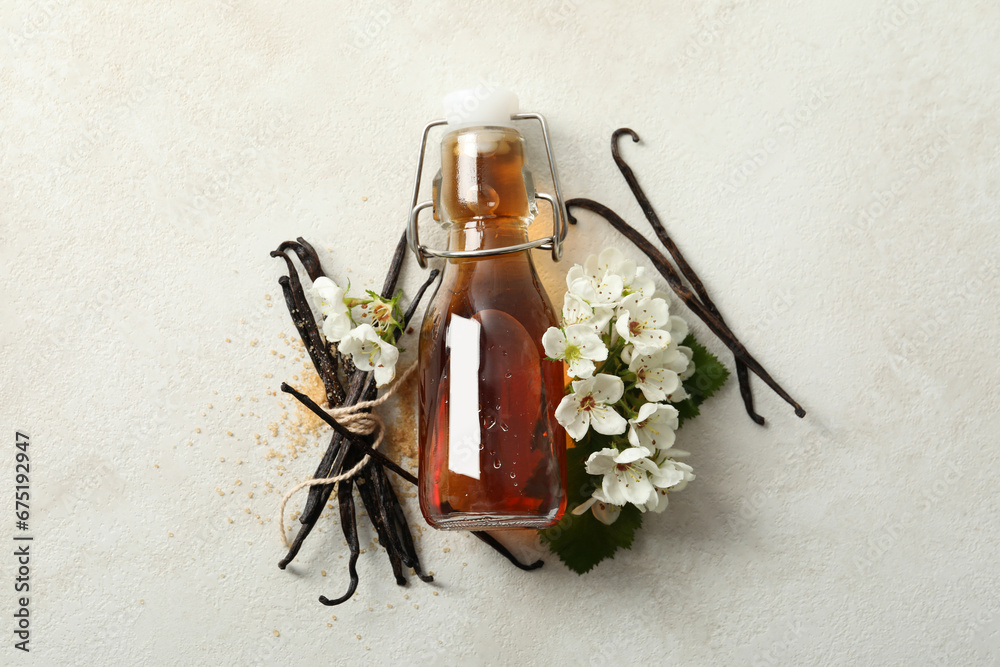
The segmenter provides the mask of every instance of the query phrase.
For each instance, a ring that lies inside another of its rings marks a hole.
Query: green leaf
[[[578,516],[568,512],[557,525],[541,531],[541,538],[568,568],[580,574],[586,573],[602,560],[612,557],[619,548],[630,548],[636,531],[641,526],[642,514],[634,505],[626,505],[617,520],[612,525],[606,525],[595,518],[590,510]]]
[[[682,344],[690,348],[693,353],[693,361],[695,365],[695,372],[691,377],[684,381],[685,388],[692,397],[696,397],[696,402],[700,403],[711,396],[724,385],[729,376],[729,371],[719,360],[689,334]]]
[[[693,400],[689,398],[677,403],[673,404],[678,411],[678,429],[682,426],[685,420],[697,417],[701,413],[697,405]]]

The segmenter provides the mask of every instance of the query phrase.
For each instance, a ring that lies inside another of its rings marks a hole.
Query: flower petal
[[[621,492],[627,501],[637,505],[645,504],[648,501],[651,494],[655,493],[655,490],[647,475],[644,471],[639,474],[637,479],[629,474],[630,471],[625,471]]]
[[[621,378],[614,375],[601,373],[594,376],[591,382],[589,393],[597,402],[607,404],[613,404],[620,400],[624,393],[624,383]]]
[[[590,425],[590,413],[580,410],[579,397],[573,393],[564,397],[555,411],[555,415],[556,419],[564,428],[573,440],[577,441],[583,438],[586,434]]]
[[[566,292],[564,296],[564,303],[562,311],[562,316],[565,324],[569,325],[590,323],[594,316],[594,310],[586,301],[571,292]]]
[[[637,447],[641,446],[638,430],[633,422],[633,420],[629,420],[628,441],[633,447]]]
[[[646,457],[650,455],[650,451],[643,447],[631,447],[617,454],[614,458],[615,463],[620,464],[629,464]]]
[[[594,362],[585,358],[579,358],[568,364],[568,372],[571,377],[586,379],[592,377],[596,369]]]
[[[613,472],[605,475],[602,481],[602,491],[608,502],[617,505],[623,505],[629,501],[624,492],[624,484],[620,483]]]
[[[588,500],[581,504],[571,510],[571,514],[576,515],[581,515],[591,508],[591,506],[597,502],[597,498],[592,496]]]
[[[381,364],[377,364],[374,369],[374,375],[377,387],[381,387],[391,382],[395,376],[395,369],[393,364],[392,366]]]
[[[567,342],[565,334],[559,329],[555,327],[550,327],[545,333],[542,338],[542,342],[544,350],[547,356],[554,359],[561,359],[565,353]]]
[[[676,316],[670,316],[668,321],[671,338],[679,344],[688,336],[688,324],[683,318]]]
[[[598,406],[593,408],[589,411],[590,417],[590,425],[599,433],[606,435],[615,435],[624,433],[627,427],[627,421],[612,408],[608,406]]]
[[[344,290],[337,285],[334,281],[325,276],[320,276],[313,283],[309,293],[319,302],[321,312],[324,317],[328,317],[332,315],[342,315],[347,313],[347,307],[343,300],[344,296]]]
[[[585,470],[590,474],[604,474],[611,471],[615,468],[614,458],[618,453],[616,449],[610,448],[605,448],[597,452],[595,452],[590,455],[585,463]]]
[[[671,337],[668,332],[658,329],[646,329],[637,335],[633,335],[630,339],[634,345],[637,352],[645,354],[651,354],[667,347],[671,341]]]
[[[595,361],[603,361],[607,359],[608,351],[600,337],[591,326],[583,324],[566,326],[565,335],[566,344],[575,345],[579,350],[581,355],[586,358]]]
[[[380,349],[380,362],[383,366],[394,368],[397,362],[399,354],[399,349],[392,344],[380,339],[378,342]]]
[[[601,522],[607,525],[614,523],[620,515],[622,509],[619,505],[598,501],[590,508],[595,517]]]
[[[341,341],[349,332],[353,326],[349,317],[345,314],[331,314],[324,319],[322,330],[323,334],[327,341],[331,343],[336,343]]]

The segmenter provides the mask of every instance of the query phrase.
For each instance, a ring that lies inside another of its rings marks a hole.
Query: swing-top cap
[[[452,92],[444,97],[444,109],[449,128],[490,125],[513,127],[511,116],[518,113],[518,98],[513,92],[500,88],[489,88],[483,86]]]

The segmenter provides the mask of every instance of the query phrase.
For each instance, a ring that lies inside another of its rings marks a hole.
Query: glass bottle
[[[419,364],[419,496],[422,513],[431,527],[447,529],[543,528],[557,523],[566,507],[566,434],[553,415],[564,392],[563,362],[546,360],[540,339],[548,327],[557,325],[557,316],[537,276],[529,249],[511,253],[447,259],[440,284],[426,311],[420,335]],[[475,110],[479,117],[450,125],[441,142],[441,169],[434,183],[434,214],[448,231],[448,251],[496,250],[527,242],[527,228],[535,212],[533,187],[524,162],[524,140],[510,121],[510,93],[500,104],[505,113],[495,114],[496,99]]]

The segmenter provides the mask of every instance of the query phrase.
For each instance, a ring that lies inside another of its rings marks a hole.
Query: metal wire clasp
[[[410,211],[408,216],[407,233],[408,245],[414,253],[421,268],[427,268],[427,257],[463,258],[480,257],[514,253],[535,248],[550,250],[554,261],[560,261],[563,251],[562,245],[568,230],[568,215],[560,187],[547,124],[543,116],[536,113],[519,113],[511,116],[511,120],[537,120],[541,126],[548,164],[555,192],[555,196],[539,192],[535,193],[535,197],[547,201],[553,209],[553,232],[552,236],[501,248],[465,251],[452,251],[431,249],[419,243],[418,219],[422,210],[433,207],[433,201],[429,200],[418,203],[422,172],[428,134],[432,128],[448,124],[447,120],[441,119],[430,122],[424,128],[421,139]]]

